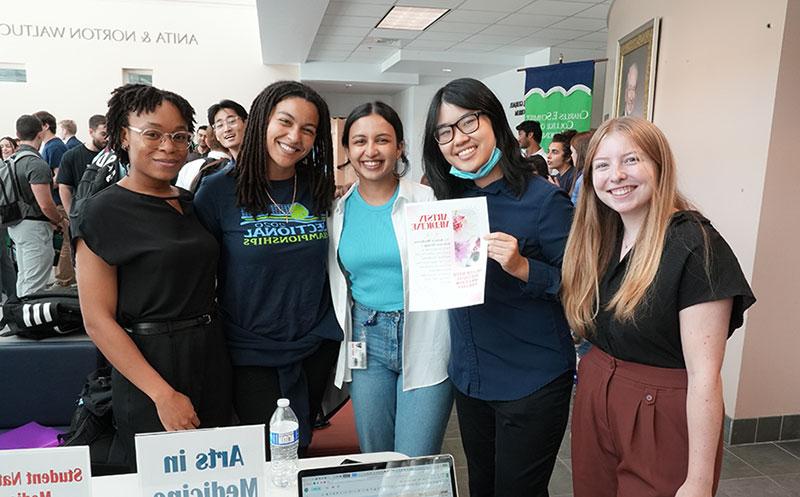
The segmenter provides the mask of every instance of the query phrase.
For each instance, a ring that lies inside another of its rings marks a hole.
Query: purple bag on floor
[[[0,434],[0,450],[15,449],[56,447],[60,444],[57,437],[60,432],[56,429],[42,426],[35,422],[31,422],[7,432]]]

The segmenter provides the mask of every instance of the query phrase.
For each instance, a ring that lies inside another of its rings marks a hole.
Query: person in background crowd
[[[16,129],[19,146],[13,157],[18,157],[14,164],[17,182],[20,188],[20,207],[22,218],[20,222],[8,227],[8,233],[15,245],[18,270],[16,291],[19,298],[42,290],[46,287],[49,280],[53,263],[53,226],[60,228],[66,227],[66,218],[55,206],[51,192],[52,174],[49,166],[39,154],[38,150],[41,146],[45,128],[37,117],[23,114],[16,122]],[[25,157],[19,156],[24,152],[28,152]]]
[[[200,225],[191,202],[191,195],[169,184],[183,164],[191,142],[194,110],[181,96],[147,85],[131,84],[115,89],[109,102],[107,127],[110,145],[130,167],[127,176],[87,199],[73,227],[76,249],[81,310],[88,334],[112,365],[112,400],[115,425],[122,450],[115,462],[136,468],[134,442],[135,433],[181,430],[229,425],[231,421],[231,366],[222,330],[214,312],[214,292],[218,247],[213,237]]]
[[[68,147],[55,135],[56,129],[56,120],[54,116],[46,111],[40,111],[33,114],[43,122],[43,129],[42,146],[40,151],[43,159],[47,162],[51,169],[51,195],[55,205],[59,212],[59,216],[68,222],[68,218],[64,211],[58,190],[56,179],[61,160]],[[58,273],[57,259],[54,259],[51,265],[56,266],[55,281],[69,281],[74,275]],[[55,235],[55,241],[54,248],[60,251],[60,244],[63,245],[63,231],[60,226]],[[52,281],[49,285],[53,285]]]
[[[13,138],[6,136],[1,138],[0,139],[0,159],[5,160],[9,158],[17,149],[18,145],[17,141]]]
[[[56,120],[54,116],[46,111],[40,111],[33,114],[36,117],[43,123],[42,147],[41,152],[42,158],[47,162],[51,169],[53,178],[52,183],[54,192],[53,194],[56,205],[62,205],[56,189],[55,179],[63,155],[67,149],[64,143],[55,135],[56,127]]]
[[[209,152],[209,148],[206,144],[206,136],[208,133],[208,125],[200,125],[195,133],[194,140],[194,149],[187,155],[187,163],[194,161],[201,158],[205,158]]]
[[[65,145],[68,150],[83,144],[75,135],[77,134],[77,126],[74,120],[66,119],[58,122],[59,131],[58,136]]]
[[[576,204],[583,181],[583,172],[585,164],[586,153],[589,141],[595,130],[588,131],[580,132],[574,135],[570,142],[571,157],[572,157],[578,177],[576,178],[572,189],[571,198],[573,205]]]
[[[87,166],[92,162],[99,152],[105,148],[108,142],[107,125],[107,118],[103,115],[98,114],[93,116],[88,120],[89,134],[89,141],[66,152],[62,158],[57,178],[59,186],[59,192],[65,211],[69,214],[71,210],[73,194]]]
[[[342,337],[332,306],[327,274],[328,235],[326,221],[333,200],[334,186],[333,154],[329,112],[326,102],[312,89],[298,82],[280,81],[267,86],[254,100],[240,147],[235,140],[240,136],[244,118],[229,105],[208,111],[222,145],[233,145],[236,150],[234,167],[206,177],[196,196],[196,207],[201,221],[217,240],[221,251],[217,289],[218,304],[234,366],[234,401],[236,413],[243,424],[264,424],[266,430],[279,398],[288,398],[299,420],[300,454],[304,454],[311,441],[311,429],[333,370]]]
[[[563,191],[534,175],[522,158],[499,99],[481,82],[473,79],[457,79],[437,91],[429,107],[425,130],[423,152],[426,173],[437,199],[485,197],[488,207],[490,234],[486,236],[488,256],[484,304],[450,310],[451,348],[449,375],[454,385],[459,426],[467,460],[471,497],[536,497],[548,495],[548,484],[568,420],[576,356],[564,312],[558,300],[563,252],[572,218],[572,205]]]
[[[548,152],[541,148],[540,144],[542,139],[542,131],[540,123],[534,120],[526,120],[516,127],[518,134],[518,141],[523,150],[524,156],[529,157],[535,155],[539,155],[546,160]]]
[[[204,177],[225,167],[230,159],[230,156],[227,151],[219,142],[216,138],[215,133],[211,132],[204,135],[203,140],[208,151],[206,158],[199,158],[186,163],[181,169],[177,178],[176,185],[190,191],[195,192],[199,183]]]
[[[11,242],[6,226],[0,229],[0,290],[2,293],[2,298],[0,298],[0,302],[4,302],[7,300],[16,298],[17,271],[12,257],[10,244]]]
[[[539,153],[525,157],[525,162],[529,164],[532,169],[533,173],[545,179],[549,180],[549,172],[547,162]]]
[[[677,190],[676,164],[665,136],[654,124],[639,118],[622,117],[604,122],[589,142],[582,189],[563,264],[561,297],[572,329],[595,345],[581,362],[572,421],[572,466],[575,497],[712,496],[716,490],[722,458],[723,397],[720,373],[726,340],[742,324],[744,311],[756,301],[732,250],[710,222],[692,208]]]
[[[559,174],[551,178],[551,181],[570,195],[576,176],[576,169],[574,166],[571,154],[570,144],[571,134],[566,132],[555,134],[552,139],[547,156],[548,165],[551,171],[555,171]]]
[[[93,115],[89,121],[89,141],[69,150],[63,155],[56,180],[59,185],[59,193],[65,214],[68,218],[71,210],[73,194],[87,166],[107,144],[106,119],[104,115]],[[68,286],[75,283],[75,277],[71,245],[67,235],[66,241],[62,243],[55,274],[56,284],[60,286]]]
[[[408,265],[405,238],[404,204],[412,202],[423,202],[436,200],[430,188],[401,179],[408,168],[408,161],[404,153],[403,130],[399,115],[388,105],[380,101],[357,106],[348,116],[343,127],[342,144],[358,179],[345,195],[336,201],[329,224],[331,241],[328,262],[334,308],[346,336],[340,347],[336,376],[336,386],[349,381],[360,447],[363,452],[397,451],[413,457],[439,453],[453,401],[452,387],[446,376],[449,356],[449,325],[447,311],[408,312],[408,273],[402,269]]]
[[[10,247],[10,240],[6,226],[0,229],[0,282],[1,280],[0,288],[6,299],[16,298],[16,291],[17,271],[12,258]],[[0,138],[0,159],[5,160],[9,158],[16,151],[18,146],[17,141],[13,138],[7,136]]]
[[[211,106],[208,111],[208,120],[218,142],[227,150],[232,159],[230,166],[233,167],[242,146],[244,134],[248,119],[248,113],[241,105],[234,101],[225,98],[218,103]]]

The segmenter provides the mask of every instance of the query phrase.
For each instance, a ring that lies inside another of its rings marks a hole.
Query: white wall
[[[346,118],[351,111],[356,107],[362,104],[375,101],[381,101],[395,108],[394,96],[389,94],[342,93],[321,91],[320,94],[327,102],[332,117],[337,117]]]
[[[67,2],[56,0],[38,0],[34,2],[13,1],[13,8],[5,8],[0,24],[0,63],[23,63],[27,71],[27,83],[0,83],[0,134],[13,134],[15,120],[19,115],[47,109],[58,119],[70,118],[78,122],[79,138],[85,138],[87,121],[92,114],[105,113],[110,90],[122,85],[122,68],[153,69],[153,85],[180,93],[194,106],[200,123],[206,123],[206,109],[221,98],[232,98],[248,108],[256,94],[268,84],[279,79],[298,79],[298,66],[264,66],[261,59],[255,3],[229,0],[224,3],[114,0],[74,0]],[[8,30],[2,24],[64,27],[63,37],[3,36]],[[108,29],[135,33],[135,40],[122,41],[70,38],[70,28],[90,28],[83,33],[97,37],[92,28]],[[166,32],[193,35],[196,42],[177,44],[157,40],[157,32]],[[149,35],[150,42],[144,41],[146,31]]]
[[[422,151],[425,123],[429,106],[434,94],[451,79],[447,78],[421,78],[419,85],[411,87],[395,95],[396,110],[403,121],[406,143],[407,155],[411,164],[411,169],[407,177],[418,182],[423,175],[422,164]]]
[[[787,0],[774,0],[759,3],[718,0],[699,2],[688,0],[615,0],[609,15],[608,71],[606,88],[605,112],[611,112],[617,40],[655,16],[662,19],[654,104],[654,122],[665,132],[677,161],[680,187],[714,224],[730,244],[758,298],[769,298],[773,281],[760,288],[754,271],[757,245],[768,252],[766,241],[788,230],[795,246],[800,236],[796,221],[777,223],[772,234],[761,228],[767,168],[793,168],[784,160],[768,165],[775,107],[796,105],[796,100],[776,101],[776,92],[782,52],[783,32],[787,10]],[[722,372],[726,412],[736,418],[797,413],[800,409],[796,383],[800,364],[794,357],[798,339],[793,327],[796,299],[768,316],[756,305],[747,318],[746,325],[729,340]],[[781,282],[784,294],[797,296],[799,290],[793,268],[798,266],[794,254],[790,263],[778,266],[790,281]],[[797,184],[797,178],[789,171],[774,173],[775,183]],[[781,136],[798,136],[797,122],[792,113],[791,118],[782,117],[782,126],[794,125],[794,129]],[[792,93],[796,87],[796,76],[789,72],[784,83],[791,81]],[[751,331],[751,319],[756,318],[763,328]],[[751,394],[741,396],[741,384],[749,384]],[[753,359],[749,371],[742,368],[743,358]],[[775,150],[773,157],[791,157],[785,150]],[[789,52],[793,58],[798,53],[796,38]],[[769,372],[769,376],[755,373],[760,368]],[[797,212],[796,202],[786,213]],[[770,393],[758,397],[757,390]],[[797,195],[783,193],[795,200]],[[793,359],[781,360],[782,355]]]
[[[524,101],[525,79],[525,71],[517,71],[517,69],[513,69],[508,71],[484,78],[482,82],[493,91],[503,105],[510,126],[513,130],[524,120],[524,107],[512,108],[510,106],[511,102]],[[524,67],[536,67],[548,64],[550,49],[545,49],[526,56]],[[515,115],[515,110],[523,110],[523,115]]]

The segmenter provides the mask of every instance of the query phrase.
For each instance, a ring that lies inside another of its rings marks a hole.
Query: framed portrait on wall
[[[614,117],[618,117],[631,115],[644,118],[652,121],[658,49],[660,18],[655,18],[650,20],[618,41],[616,64]]]

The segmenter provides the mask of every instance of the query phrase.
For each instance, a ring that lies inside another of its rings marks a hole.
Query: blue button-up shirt
[[[521,254],[529,260],[528,281],[524,282],[505,272],[495,260],[488,261],[484,304],[450,310],[451,334],[451,354],[449,374],[456,388],[466,395],[484,400],[515,400],[528,396],[558,377],[575,368],[575,353],[567,322],[558,295],[561,279],[561,264],[573,214],[573,207],[566,193],[539,177],[532,177],[521,197],[516,197],[503,178],[483,188],[467,188],[464,197],[486,196],[491,232],[504,232],[518,239]]]

